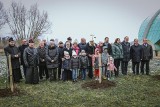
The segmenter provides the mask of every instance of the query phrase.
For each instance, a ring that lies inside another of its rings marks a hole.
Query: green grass
[[[116,87],[114,87],[106,89],[97,89],[93,90],[89,89],[83,89],[81,88],[81,84],[85,83],[87,81],[79,81],[78,83],[66,82],[58,81],[60,82],[54,82],[50,83],[49,81],[44,81],[37,85],[30,85],[22,83],[18,84],[18,88],[23,92],[25,93],[24,95],[11,97],[0,98],[0,107],[10,107],[8,106],[17,107],[90,107],[92,106],[101,107],[151,107],[160,106],[160,81],[152,78],[151,76],[140,75],[138,76],[129,75],[127,76],[119,76],[121,77],[115,79],[116,85]],[[0,85],[2,86],[2,81]],[[89,81],[91,80],[86,80]]]

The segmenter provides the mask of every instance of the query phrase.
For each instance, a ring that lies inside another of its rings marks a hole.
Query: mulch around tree
[[[155,78],[154,79],[160,80],[160,75],[155,75],[151,77]]]
[[[22,94],[19,89],[15,89],[14,92],[13,91],[12,93],[10,88],[6,88],[4,89],[0,89],[0,98],[3,97],[17,96],[20,96]]]
[[[106,80],[103,80],[100,84],[99,81],[93,81],[87,82],[81,85],[83,87],[81,88],[89,89],[87,88],[94,89],[103,89],[107,88],[114,87],[116,86],[115,82]]]

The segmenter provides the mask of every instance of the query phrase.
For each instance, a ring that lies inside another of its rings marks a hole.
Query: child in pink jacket
[[[110,58],[109,56],[108,62],[107,66],[108,64],[107,70],[108,70],[107,74],[108,80],[110,80],[114,73],[114,70],[118,71],[117,70],[117,69],[114,64],[114,60],[111,56]]]
[[[99,49],[97,47],[95,50],[95,53],[92,57],[92,66],[94,67],[95,79],[95,80],[99,80]]]

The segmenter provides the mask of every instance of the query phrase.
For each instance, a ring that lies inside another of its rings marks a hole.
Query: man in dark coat
[[[86,52],[88,57],[89,63],[89,70],[88,77],[92,79],[93,77],[93,69],[92,62],[92,58],[95,52],[96,45],[93,40],[89,40],[91,41],[88,43],[87,42],[86,48]]]
[[[130,43],[127,41],[129,41],[129,37],[127,36],[123,39],[125,40],[121,43],[123,50],[123,58],[121,62],[121,67],[122,73],[123,75],[127,75],[128,63],[130,59]]]
[[[38,84],[39,82],[38,66],[38,60],[39,62],[38,57],[37,49],[35,48],[34,47],[34,42],[31,38],[29,41],[29,47],[28,47],[24,50],[23,57],[26,68],[27,66],[26,78],[26,82],[24,83],[29,84]]]
[[[26,76],[26,71],[27,67],[26,69],[23,58],[23,54],[25,49],[26,48],[28,47],[28,44],[26,40],[27,39],[23,39],[22,41],[22,45],[19,46],[19,49],[21,53],[21,64],[23,67],[23,71],[25,78]]]
[[[64,46],[62,45],[64,45],[62,41],[60,41],[59,44],[58,49],[59,55],[58,59],[59,63],[58,72],[58,78],[60,79],[61,78],[61,74],[62,64],[62,58]]]
[[[50,45],[49,45],[47,50],[46,51],[46,61],[49,74],[49,77],[50,81],[56,80],[58,70],[59,62],[58,64],[58,59],[59,53],[58,52],[58,48],[55,44],[54,41],[50,41]]]
[[[149,71],[150,71],[149,67],[149,63],[150,61],[153,57],[153,51],[152,46],[147,43],[148,40],[147,39],[143,39],[142,50],[142,54],[141,67],[141,73],[144,74],[144,66],[146,63],[146,75],[149,75]]]
[[[81,41],[78,45],[79,49],[80,47],[80,52],[83,50],[87,51],[86,50],[86,39],[85,38],[81,38]]]
[[[14,42],[13,38],[9,38],[9,45],[8,46],[4,48],[5,54],[8,58],[8,55],[11,55],[11,63],[12,69],[13,81],[16,83],[20,82],[20,79],[22,79],[22,77],[20,69],[20,64],[19,60],[21,56],[20,52],[17,46],[15,46],[15,40]]]
[[[40,44],[38,48],[37,49],[38,54],[39,58],[39,75],[40,79],[43,79],[43,73],[45,72],[46,77],[46,81],[49,77],[48,70],[46,64],[46,57],[45,59],[46,54],[46,50],[47,48],[45,46],[43,41],[41,42],[40,43]]]
[[[103,47],[104,45],[106,49],[107,47],[109,55],[113,54],[112,53],[112,47],[110,43],[109,42],[109,38],[107,37],[106,36],[103,44]]]
[[[142,48],[140,44],[139,46],[138,39],[134,39],[134,45],[131,46],[130,51],[130,58],[132,61],[132,68],[133,74],[135,74],[139,75],[139,66],[141,59]]]

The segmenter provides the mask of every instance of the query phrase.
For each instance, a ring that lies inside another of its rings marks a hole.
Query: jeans
[[[107,75],[107,65],[104,65],[102,68],[102,75],[105,76]]]
[[[86,78],[86,69],[84,67],[82,70],[82,79],[85,80]]]
[[[76,69],[72,69],[72,80],[77,80],[78,69],[74,68]]]

